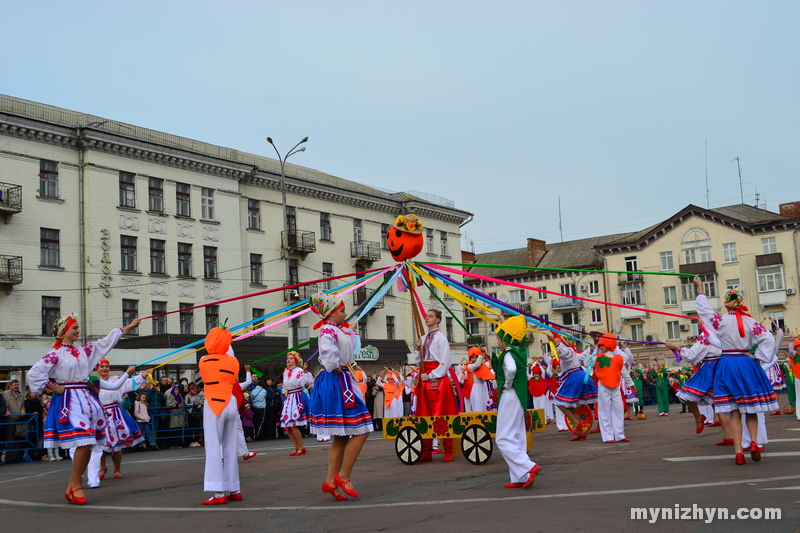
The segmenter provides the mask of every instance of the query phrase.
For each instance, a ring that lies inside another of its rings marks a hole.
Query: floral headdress
[[[408,214],[404,215],[400,215],[394,220],[393,226],[403,231],[415,234],[421,234],[423,230],[422,222],[413,214]]]
[[[745,333],[742,316],[752,316],[747,312],[749,311],[747,307],[743,305],[743,295],[740,288],[737,287],[726,292],[724,300],[726,308],[735,313],[736,315],[738,328],[740,337],[744,337]]]
[[[75,314],[73,313],[66,317],[62,317],[56,318],[51,329],[52,334],[56,338],[56,342],[53,348],[57,348],[61,345],[63,336],[77,321]]]

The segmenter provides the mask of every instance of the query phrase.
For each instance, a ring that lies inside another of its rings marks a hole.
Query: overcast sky
[[[526,236],[559,242],[558,197],[562,199],[563,241],[640,229],[667,218],[690,203],[707,207],[705,141],[708,145],[708,197],[711,208],[742,202],[735,156],[741,160],[745,204],[755,204],[755,191],[770,211],[783,202],[800,200],[799,1],[592,1],[311,1],[297,2],[240,1],[28,2],[2,0],[1,93],[74,110],[270,157],[275,154],[264,138],[271,136],[283,152],[308,135],[307,150],[288,161],[344,178],[393,191],[416,190],[450,199],[476,217],[464,229],[478,253],[525,246]]]

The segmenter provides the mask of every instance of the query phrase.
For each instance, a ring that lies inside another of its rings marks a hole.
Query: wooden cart
[[[458,415],[419,417],[412,416],[406,417],[383,419],[383,439],[395,439],[395,448],[398,459],[407,466],[417,462],[421,455],[423,439],[444,438],[453,438],[453,457],[463,454],[468,462],[478,465],[486,463],[491,457],[494,447],[492,439],[496,433],[497,411],[462,413]],[[543,409],[530,409],[526,411],[525,422],[527,434],[527,451],[531,450],[533,443],[533,433],[545,431],[545,418]]]

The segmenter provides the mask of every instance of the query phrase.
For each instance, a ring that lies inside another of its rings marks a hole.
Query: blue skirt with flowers
[[[713,385],[714,407],[717,413],[728,413],[735,410],[745,413],[771,412],[779,408],[775,392],[765,372],[757,362],[746,354],[735,353],[727,356],[723,351],[723,355],[716,366]]]
[[[373,431],[372,419],[357,387],[346,367],[342,367],[340,374],[336,374],[324,370],[317,375],[314,382],[308,407],[310,414],[310,432],[317,435],[350,436],[359,435]]]

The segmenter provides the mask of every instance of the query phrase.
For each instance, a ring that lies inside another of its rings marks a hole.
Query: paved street
[[[394,454],[394,442],[373,437],[368,441],[352,478],[362,498],[339,503],[320,491],[326,468],[326,446],[307,439],[308,455],[290,458],[288,440],[255,444],[259,457],[240,465],[243,501],[212,508],[202,506],[203,448],[125,454],[122,480],[106,479],[98,489],[85,491],[90,503],[85,507],[68,506],[62,497],[70,466],[68,462],[0,465],[0,506],[5,531],[78,531],[89,527],[103,531],[181,530],[198,531],[280,531],[285,532],[414,531],[753,531],[786,532],[800,529],[800,423],[792,416],[767,417],[770,441],[761,463],[734,466],[732,449],[713,446],[721,437],[721,428],[710,428],[695,436],[693,419],[674,407],[671,416],[625,423],[629,444],[602,444],[597,433],[584,442],[569,442],[567,433],[557,433],[553,425],[537,435],[531,455],[543,468],[531,489],[506,489],[507,469],[497,449],[488,464],[473,466],[461,457],[449,464],[438,461],[405,467]],[[730,520],[705,523],[700,520],[631,521],[631,507],[725,507],[729,509],[779,507],[783,520]]]

